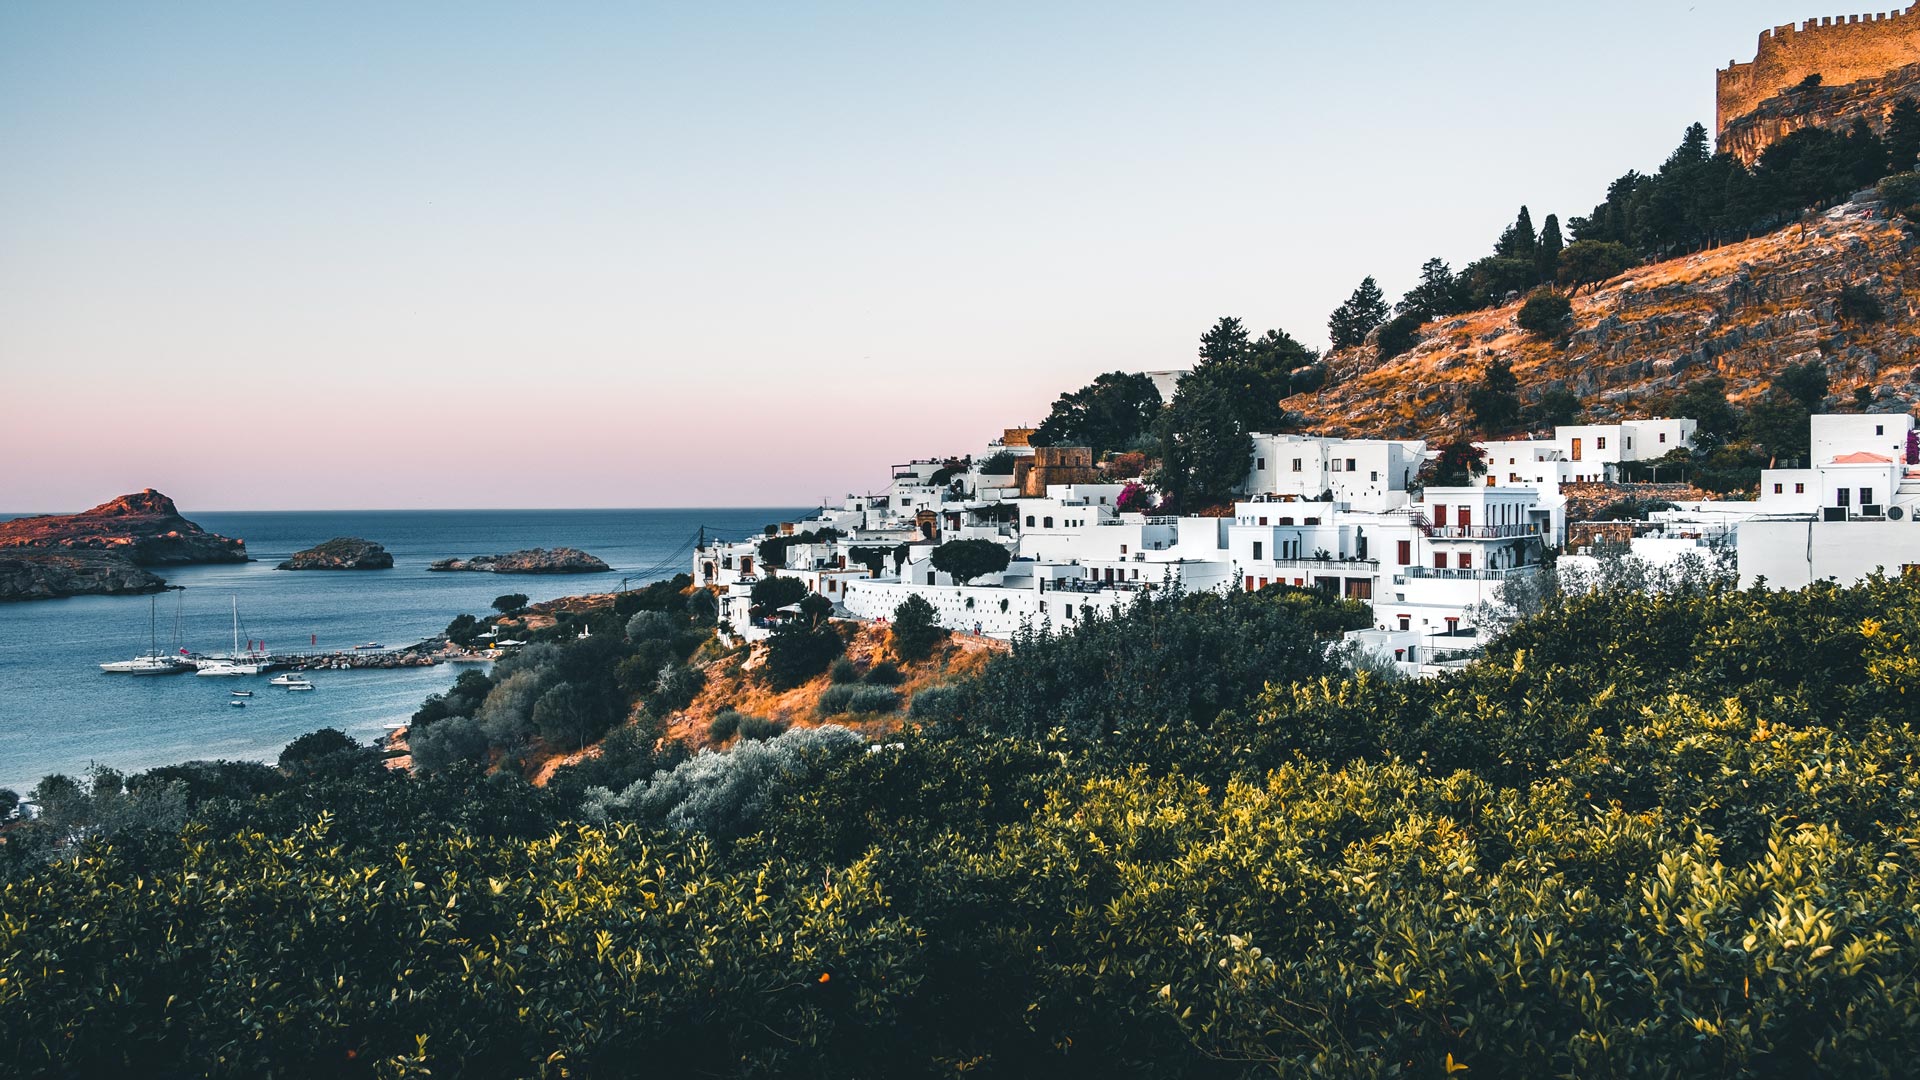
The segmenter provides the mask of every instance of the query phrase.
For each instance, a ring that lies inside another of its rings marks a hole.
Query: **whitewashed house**
[[[1741,584],[1746,587],[1762,580],[1774,587],[1799,588],[1820,580],[1854,583],[1877,570],[1896,574],[1920,563],[1920,470],[1909,445],[1915,422],[1908,415],[1868,414],[1860,415],[1815,415],[1810,422],[1810,468],[1764,471],[1753,517],[1738,526],[1736,551]]]

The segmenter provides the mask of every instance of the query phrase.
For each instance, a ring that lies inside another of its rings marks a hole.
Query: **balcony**
[[[1345,569],[1370,573],[1377,572],[1380,562],[1376,559],[1352,559],[1330,558],[1328,559],[1278,559],[1259,561],[1254,565],[1261,566],[1271,566],[1284,569],[1325,570],[1336,570]]]
[[[1428,537],[1440,539],[1503,539],[1538,536],[1541,531],[1538,525],[1531,523],[1490,526],[1428,526],[1423,530]]]
[[[1421,566],[1406,566],[1399,571],[1398,577],[1409,579],[1484,580],[1502,581],[1514,578],[1531,576],[1539,570],[1537,563],[1523,566],[1495,569],[1475,568],[1471,569],[1455,568],[1437,568]]]

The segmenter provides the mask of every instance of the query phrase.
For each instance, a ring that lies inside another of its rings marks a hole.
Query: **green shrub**
[[[733,709],[726,709],[715,715],[709,723],[709,740],[716,745],[722,744],[739,733],[742,722],[746,719],[745,715]]]
[[[818,696],[815,709],[821,717],[833,716],[846,712],[850,708],[854,696],[860,688],[857,684],[836,684],[830,686]]]
[[[897,665],[890,661],[880,661],[871,666],[865,676],[865,681],[870,684],[881,686],[897,686],[905,681],[905,677]]]
[[[740,721],[738,729],[740,737],[744,740],[756,741],[774,738],[787,730],[787,726],[782,722],[755,716],[745,716]]]
[[[856,664],[850,659],[843,657],[833,661],[828,670],[830,682],[836,685],[852,683],[860,680],[860,673]]]
[[[854,713],[892,713],[898,709],[900,702],[900,694],[890,687],[869,685],[857,688],[848,701],[848,711]]]

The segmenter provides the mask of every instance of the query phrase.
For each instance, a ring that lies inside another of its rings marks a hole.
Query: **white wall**
[[[1749,587],[1763,577],[1771,588],[1800,589],[1815,581],[1832,579],[1846,585],[1863,579],[1877,569],[1892,575],[1911,565],[1920,565],[1920,522],[1908,516],[1899,521],[1887,520],[1816,521],[1810,518],[1749,520],[1739,526],[1736,543],[1741,587]]]

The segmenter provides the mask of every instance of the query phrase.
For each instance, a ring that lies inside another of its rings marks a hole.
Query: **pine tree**
[[[1390,309],[1375,279],[1368,275],[1346,302],[1333,312],[1329,321],[1330,338],[1335,349],[1355,347],[1363,343],[1369,333],[1387,321]]]
[[[1507,360],[1496,358],[1488,363],[1480,383],[1468,394],[1468,403],[1481,433],[1489,435],[1503,434],[1517,425],[1521,416],[1521,406],[1518,395],[1518,383]]]
[[[1397,308],[1399,314],[1415,314],[1432,319],[1454,314],[1463,309],[1459,282],[1448,263],[1437,257],[1426,261],[1421,268],[1420,283],[1403,297]]]
[[[1885,141],[1889,171],[1893,173],[1913,172],[1920,167],[1920,104],[1911,98],[1903,98],[1894,105],[1890,115]]]
[[[1239,319],[1232,317],[1222,317],[1201,338],[1199,353],[1201,364],[1235,363],[1244,360],[1250,351],[1250,336]]]

